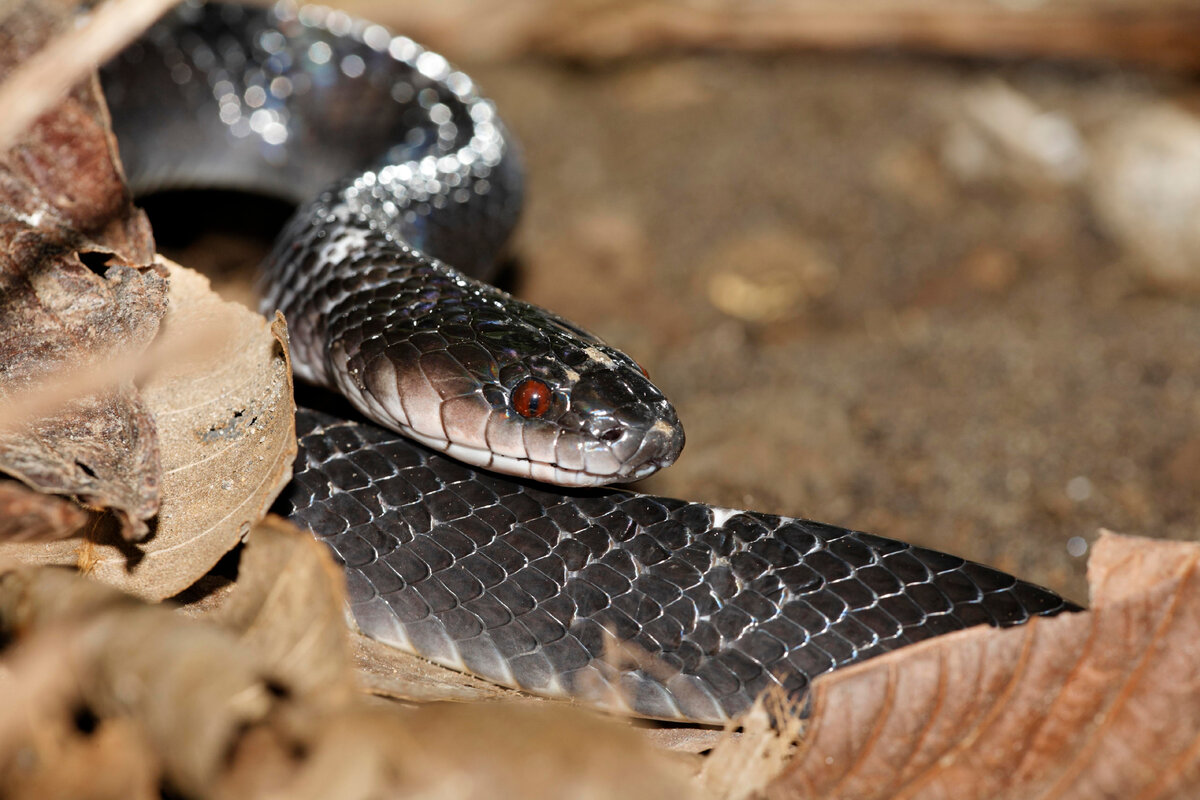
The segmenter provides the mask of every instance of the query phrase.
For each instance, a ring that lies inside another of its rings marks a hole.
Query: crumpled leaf
[[[233,765],[217,792],[221,796],[243,797],[264,795],[264,773],[274,779],[269,785],[278,797],[347,800],[386,797],[453,798],[488,800],[554,800],[566,796],[588,798],[675,798],[697,796],[688,789],[686,759],[647,747],[632,728],[560,705],[493,704],[486,707],[440,704],[403,712],[393,707],[358,705],[313,721],[304,740],[303,758],[290,757],[269,744],[246,736],[232,758]]]
[[[238,634],[242,643],[254,650],[264,668],[296,693],[330,701],[343,699],[355,690],[354,672],[350,665],[343,573],[322,543],[282,518],[269,514],[248,536],[238,564],[237,579],[214,605],[198,608],[193,616],[212,622]]]
[[[0,720],[0,728],[19,740],[25,723],[28,737],[50,732],[65,713],[68,719],[81,706],[100,720],[127,718],[135,720],[142,732],[136,740],[153,742],[156,757],[173,785],[195,796],[215,779],[232,742],[246,726],[265,718],[275,700],[249,652],[239,647],[231,635],[213,626],[185,623],[167,608],[142,604],[131,597],[63,570],[21,568],[0,576],[0,626],[19,643],[35,648],[48,636],[55,646],[58,669],[46,679],[25,686],[32,693],[27,704],[34,718]],[[35,768],[48,772],[62,767],[53,761],[54,747],[28,754]],[[20,746],[2,752],[10,759],[20,755]],[[120,762],[104,769],[120,768]]]
[[[1095,547],[1088,569],[1094,604],[1091,611],[1037,619],[1017,628],[998,630],[980,627],[944,636],[815,680],[811,722],[797,754],[766,794],[774,798],[842,797],[869,798],[994,798],[1195,797],[1200,789],[1200,685],[1194,678],[1200,650],[1200,544],[1166,542],[1105,534]]]
[[[0,399],[11,414],[14,400],[33,391],[49,377],[108,360],[115,354],[138,354],[155,335],[167,301],[164,275],[150,266],[154,247],[146,218],[134,208],[122,181],[104,107],[94,77],[77,86],[63,101],[39,117],[10,150],[0,153],[0,365]],[[87,505],[115,510],[127,539],[141,539],[158,507],[159,456],[153,419],[128,377],[115,376],[110,386],[86,397],[51,397],[37,419],[0,419],[0,470],[41,491],[78,496]],[[0,79],[8,75],[67,23],[36,2],[27,2],[0,24]],[[109,265],[92,270],[78,254],[91,253]]]
[[[0,120],[0,150],[7,148],[35,119],[69,92],[74,85],[88,78],[98,64],[107,62],[173,4],[173,0],[108,0],[99,4],[85,0],[6,0],[0,3],[0,27],[15,31],[24,22],[40,32],[59,30],[58,34],[32,57],[25,51],[20,59],[20,66],[0,87],[0,107],[6,110]],[[23,19],[12,23],[8,17],[22,15]]]
[[[204,277],[177,265],[161,262],[170,279],[169,309],[154,351],[172,355],[143,383],[142,392],[147,408],[156,421],[162,454],[161,505],[153,537],[135,546],[104,536],[36,545],[0,545],[0,554],[30,563],[76,565],[107,582],[142,597],[156,600],[173,596],[196,581],[241,540],[264,514],[290,477],[296,447],[291,377],[285,326],[280,317],[270,323],[247,308],[218,299]]]
[[[39,117],[13,147],[0,156],[0,219],[15,219],[48,233],[52,241],[116,255],[126,264],[150,263],[154,248],[147,219],[134,205],[117,166],[116,143],[108,127],[108,117],[95,76],[88,76],[62,102]],[[27,0],[4,17],[0,29],[0,81],[7,77],[57,34],[72,26],[71,15],[51,15],[48,4]]]
[[[72,651],[71,636],[79,631],[66,627],[40,634],[7,656],[0,678],[0,795],[10,798],[72,798],[76,800],[107,798],[114,800],[155,800],[159,797],[160,771],[143,746],[137,726],[124,717],[97,721],[93,730],[79,724],[80,719],[90,721],[80,686],[63,654]]]
[[[15,481],[0,479],[0,541],[16,542],[23,541],[44,541],[63,538],[77,533],[88,521],[88,514],[77,505],[65,499],[36,492]]]

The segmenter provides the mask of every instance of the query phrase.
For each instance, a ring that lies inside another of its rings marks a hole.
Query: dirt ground
[[[1151,536],[1194,538],[1200,518],[1200,300],[1150,279],[1138,251],[1121,241],[1095,210],[1106,164],[1097,147],[1109,130],[1166,97],[1188,104],[1189,88],[1179,78],[1105,69],[873,55],[673,55],[587,69],[547,61],[463,66],[484,86],[523,145],[528,174],[528,208],[515,244],[510,281],[519,294],[561,312],[632,353],[675,401],[689,438],[677,465],[641,484],[646,491],[821,520],[946,550],[1011,571],[1084,603],[1086,548],[1101,527]],[[187,251],[163,221],[162,248],[185,264],[252,264],[257,242],[203,239]]]

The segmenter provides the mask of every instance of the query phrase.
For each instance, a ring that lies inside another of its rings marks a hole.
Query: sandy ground
[[[1108,129],[1163,97],[1188,100],[1186,87],[1167,77],[1042,65],[982,64],[894,56],[708,55],[632,61],[594,71],[539,61],[473,69],[524,146],[529,176],[528,210],[514,246],[511,285],[627,349],[675,400],[689,437],[678,464],[641,484],[647,491],[816,519],[930,546],[998,566],[1085,602],[1086,548],[1101,527],[1154,536],[1194,538],[1200,516],[1200,301],[1149,281],[1139,255],[1120,244],[1095,212],[1093,183],[1105,164],[1093,145]],[[242,235],[196,241],[163,227],[164,250],[186,263],[250,264],[258,244]],[[270,229],[275,219],[266,212],[248,227]]]

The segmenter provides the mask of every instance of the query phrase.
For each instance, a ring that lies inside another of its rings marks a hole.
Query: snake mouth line
[[[628,474],[612,473],[597,474],[581,469],[566,468],[552,462],[537,461],[527,457],[500,455],[488,449],[456,443],[430,436],[405,427],[404,434],[433,449],[437,450],[470,465],[503,473],[571,487],[593,487],[611,483],[637,480],[656,471],[660,466],[652,461],[638,467]]]

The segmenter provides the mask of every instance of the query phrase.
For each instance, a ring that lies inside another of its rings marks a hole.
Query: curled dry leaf
[[[155,351],[175,356],[145,382],[141,392],[156,421],[162,453],[161,507],[153,537],[136,546],[103,538],[35,545],[0,545],[0,554],[30,563],[80,565],[97,577],[140,596],[156,600],[174,595],[200,578],[259,521],[290,477],[295,450],[294,408],[285,329],[281,318],[270,323],[242,306],[220,300],[203,277],[178,265],[162,262],[170,277],[169,307]]]
[[[99,721],[130,719],[137,724],[141,746],[150,748],[170,785],[192,796],[201,796],[224,765],[225,757],[245,727],[265,718],[275,702],[251,653],[218,627],[187,621],[165,607],[144,605],[131,597],[63,570],[22,568],[0,576],[0,628],[16,638],[16,647],[35,647],[42,637],[57,637],[53,642],[56,666],[49,679],[34,681],[25,690],[43,692],[45,697],[29,699],[25,704],[46,711],[45,719],[52,721],[56,707],[69,718],[83,707]],[[19,722],[0,718],[0,729],[11,743],[19,732]],[[33,759],[53,758],[54,749],[33,753]],[[20,749],[0,752],[12,758]]]
[[[54,375],[102,362],[117,353],[138,354],[154,336],[167,301],[164,275],[150,266],[153,244],[145,217],[134,209],[117,167],[114,143],[95,79],[87,79],[61,102],[39,117],[11,149],[0,153],[0,364],[0,397],[10,415],[20,398]],[[159,456],[153,419],[128,376],[114,375],[106,389],[84,397],[50,397],[36,420],[0,418],[0,470],[41,491],[76,496],[88,505],[115,510],[126,538],[141,539],[158,507]],[[43,5],[29,1],[7,16],[0,27],[0,80],[7,76],[66,24]],[[80,259],[80,253],[91,253],[107,266],[92,269]]]
[[[299,696],[331,703],[345,699],[355,688],[354,674],[350,663],[343,574],[322,543],[284,519],[271,515],[252,529],[239,560],[237,580],[219,603],[200,616],[233,632],[256,653],[265,670]]]
[[[97,64],[107,61],[174,3],[170,0],[109,0],[101,4],[74,2],[21,2],[0,3],[0,26],[6,25],[8,14],[24,13],[28,16],[51,13],[58,18],[68,18],[71,24],[59,26],[67,29],[31,58],[23,58],[20,66],[0,88],[0,106],[7,111],[0,123],[0,149],[7,148],[39,115],[69,92],[73,85],[88,78]]]
[[[1200,648],[1200,545],[1107,535],[1096,546],[1089,567],[1094,607],[1086,612],[1037,619],[1021,627],[1004,630],[975,628],[935,639],[818,679],[813,685],[813,710],[808,733],[786,770],[768,789],[769,797],[941,798],[996,798],[1195,797],[1200,790],[1200,692],[1194,674]]]
[[[65,538],[78,532],[88,521],[88,515],[75,504],[65,499],[36,492],[15,481],[0,479],[0,541],[12,542],[31,541],[45,541]]]
[[[144,265],[150,263],[154,249],[147,219],[133,205],[117,165],[115,140],[108,128],[108,115],[101,99],[97,81],[87,76],[62,102],[41,115],[11,149],[0,154],[0,218],[20,220],[59,244],[78,245],[77,249],[113,254],[126,264]],[[71,27],[71,15],[55,16],[50,13],[51,4],[27,0],[7,14],[0,25],[0,81],[4,80],[55,36]]]
[[[82,632],[82,628],[66,625],[34,635],[6,654],[0,674],[0,796],[8,798],[59,798],[130,800],[159,798],[160,771],[143,742],[137,726],[125,718],[97,719],[91,716],[70,664],[62,656],[71,650],[71,640]]]
[[[350,707],[314,722],[304,743],[306,756],[289,771],[276,768],[286,782],[272,787],[281,797],[306,798],[445,797],[496,800],[574,797],[595,798],[676,798],[696,795],[687,786],[688,761],[675,755],[647,748],[634,731],[618,723],[558,705],[495,704],[485,707],[450,704],[423,707],[401,714],[387,707]],[[234,754],[234,765],[219,792],[226,796],[248,796],[247,786],[262,792],[259,765],[266,760],[278,764],[281,759],[267,744],[244,738],[245,749]]]

